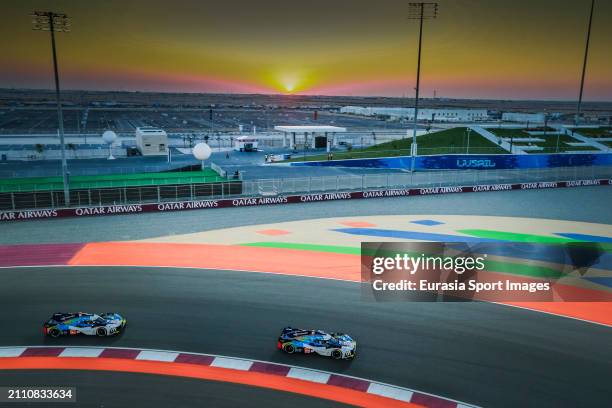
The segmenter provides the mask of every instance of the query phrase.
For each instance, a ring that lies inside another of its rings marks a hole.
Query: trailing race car
[[[336,359],[351,359],[355,357],[357,343],[349,335],[341,333],[329,333],[319,330],[306,330],[289,327],[285,327],[278,339],[277,348],[282,350],[288,354],[299,353],[309,354],[314,353]]]
[[[52,337],[57,338],[63,335],[76,335],[80,334],[91,335],[96,335],[102,337],[115,335],[121,332],[126,324],[126,319],[116,313],[91,314],[89,313],[77,312],[79,313],[56,313],[45,323],[43,329],[44,334]]]

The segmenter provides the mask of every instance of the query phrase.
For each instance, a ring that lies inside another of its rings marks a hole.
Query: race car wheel
[[[96,331],[97,336],[104,337],[107,335],[107,331],[106,328],[102,327],[99,327]]]
[[[61,333],[58,329],[54,328],[53,328],[48,331],[49,336],[56,338],[60,337]]]
[[[341,359],[342,357],[342,351],[338,349],[334,349],[331,353],[331,357],[334,359]]]
[[[289,354],[293,354],[295,352],[295,348],[292,344],[288,343],[285,343],[283,346],[283,351],[284,351]]]

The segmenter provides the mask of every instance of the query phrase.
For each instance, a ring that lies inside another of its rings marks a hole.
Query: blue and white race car
[[[277,348],[289,354],[298,353],[310,354],[314,353],[336,359],[351,359],[355,357],[357,344],[355,340],[348,335],[343,333],[329,333],[319,330],[306,330],[289,327],[285,327],[278,339]]]
[[[48,336],[55,338],[65,335],[76,335],[80,334],[104,337],[118,334],[126,327],[126,319],[116,313],[91,314],[89,313],[78,312],[76,313],[56,313],[43,325],[43,333]]]

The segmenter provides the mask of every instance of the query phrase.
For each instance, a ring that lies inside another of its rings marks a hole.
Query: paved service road
[[[599,407],[608,405],[612,355],[612,328],[494,304],[477,303],[377,303],[362,301],[358,283],[244,272],[162,268],[53,267],[3,269],[0,290],[0,345],[97,345],[165,349],[208,353],[271,361],[332,371],[412,388],[487,407],[553,407],[566,406]],[[276,349],[276,338],[284,325],[351,333],[359,342],[358,355],[354,361],[335,361],[312,355],[286,355]],[[120,337],[103,339],[84,337],[55,340],[42,338],[41,324],[55,311],[119,311],[128,318],[128,328]]]
[[[0,371],[0,386],[31,386],[35,385],[76,387],[77,403],[79,407],[120,407],[131,408],[168,407],[179,408],[206,407],[225,408],[246,407],[287,408],[285,407],[340,408],[349,406],[332,401],[319,399],[297,394],[237,384],[196,379],[144,374],[111,372],[42,370],[20,370],[18,371]],[[61,407],[72,406],[65,403],[50,403],[40,404],[32,403],[26,406]],[[15,404],[15,406],[24,406],[24,404]]]

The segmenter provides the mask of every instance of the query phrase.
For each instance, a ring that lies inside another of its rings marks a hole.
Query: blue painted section
[[[612,288],[612,277],[585,277],[584,279],[588,280],[595,283]]]
[[[415,166],[416,170],[433,170],[480,169],[484,170],[497,169],[512,169],[545,168],[580,166],[607,166],[612,165],[612,153],[598,153],[596,154],[562,154],[488,155],[445,155],[417,156]],[[299,162],[293,162],[290,166],[354,167],[367,168],[410,168],[412,159],[410,156],[399,156],[365,159],[356,159],[325,161]]]
[[[387,238],[408,239],[418,241],[443,242],[459,244],[463,243],[468,245],[450,245],[457,250],[482,254],[487,254],[520,259],[527,261],[539,261],[548,262],[560,265],[566,265],[565,273],[571,273],[573,269],[586,268],[594,268],[608,270],[612,270],[612,254],[602,250],[596,243],[588,247],[576,246],[569,244],[554,244],[522,243],[458,235],[398,230],[367,228],[342,228],[332,230],[334,231],[354,235],[382,237]]]
[[[418,220],[414,221],[411,221],[411,223],[416,224],[428,226],[434,226],[443,224],[445,223],[434,220]]]
[[[502,241],[492,243],[482,242],[475,245],[471,245],[467,248],[459,247],[458,250],[468,250],[477,253],[481,253],[512,258],[519,258],[527,261],[539,261],[552,263],[560,265],[566,265],[565,273],[571,273],[573,269],[586,268],[593,268],[607,270],[612,270],[612,254],[606,252],[595,243],[586,247],[573,244],[551,244],[529,243]]]
[[[448,242],[500,242],[498,240],[456,235],[431,233],[420,232],[414,231],[394,230],[367,228],[342,228],[332,230],[334,231],[354,235],[372,236],[390,238],[408,239],[412,240],[425,241]]]
[[[610,237],[598,236],[585,234],[573,233],[555,233],[555,235],[580,241],[591,242],[608,243],[612,243],[612,238]]]

